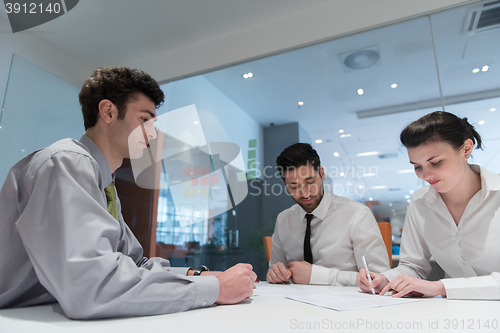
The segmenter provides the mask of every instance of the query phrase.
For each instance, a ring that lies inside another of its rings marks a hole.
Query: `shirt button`
[[[203,301],[202,304],[202,306],[206,306],[207,302],[206,304],[206,301]]]

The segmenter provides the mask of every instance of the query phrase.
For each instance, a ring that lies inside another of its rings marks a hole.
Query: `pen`
[[[372,281],[366,260],[364,256],[362,256],[362,258],[368,279],[371,285]],[[375,291],[373,287],[371,290],[371,291],[373,295],[375,295]]]

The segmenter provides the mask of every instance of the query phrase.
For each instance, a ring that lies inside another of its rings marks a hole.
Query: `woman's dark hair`
[[[310,144],[304,143],[297,143],[290,146],[283,150],[276,160],[278,170],[283,178],[284,172],[295,169],[301,166],[305,166],[312,165],[315,170],[319,172],[321,164],[319,156],[316,151]]]
[[[164,100],[164,94],[155,80],[149,75],[139,70],[122,67],[102,67],[95,70],[90,78],[86,80],[79,94],[79,100],[82,108],[85,130],[96,125],[98,117],[98,106],[101,100],[108,99],[116,106],[119,112],[118,119],[122,119],[125,117],[126,105],[131,99],[136,99],[138,94],[141,93],[148,97],[154,104],[157,109]]]
[[[449,144],[456,149],[460,149],[467,139],[471,139],[477,148],[482,148],[482,141],[480,136],[471,124],[467,120],[467,118],[460,118],[451,113],[441,111],[437,111],[426,115],[408,125],[400,134],[400,139],[403,145],[407,148],[414,148],[419,146],[424,143],[437,142],[441,141]]]

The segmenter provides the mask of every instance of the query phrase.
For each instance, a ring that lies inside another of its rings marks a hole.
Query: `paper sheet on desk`
[[[338,311],[344,311],[379,307],[395,305],[399,305],[407,303],[417,302],[420,300],[412,299],[393,298],[389,296],[383,296],[361,293],[325,293],[324,290],[320,292],[310,292],[306,295],[303,294],[291,296],[286,296],[286,298],[297,301]]]
[[[254,291],[254,296],[279,296],[287,298],[291,300],[297,301],[338,311],[342,311],[371,308],[410,303],[419,301],[418,299],[398,298],[393,298],[389,296],[382,296],[369,294],[358,292],[345,292],[333,291],[328,287],[318,286],[296,285],[295,284],[272,287],[268,285],[259,285]]]

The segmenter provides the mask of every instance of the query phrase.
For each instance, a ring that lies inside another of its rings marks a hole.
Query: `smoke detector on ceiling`
[[[474,34],[498,28],[500,28],[500,0],[495,1],[481,2],[480,4],[476,5],[470,7],[467,13],[463,28],[463,34],[466,35]]]
[[[368,68],[380,63],[380,48],[378,45],[371,47],[365,48],[340,54],[340,58],[343,68],[347,72],[364,69]]]

